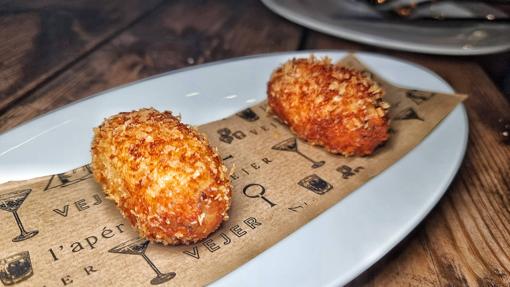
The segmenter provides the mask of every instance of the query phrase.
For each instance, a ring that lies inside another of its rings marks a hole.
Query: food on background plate
[[[219,227],[222,222],[228,219],[227,212],[230,206],[232,189],[227,170],[217,153],[208,143],[205,137],[193,128],[182,123],[169,112],[159,112],[154,109],[142,109],[137,111],[120,113],[105,120],[99,127],[95,128],[91,151],[92,155],[92,166],[95,179],[101,184],[106,194],[115,201],[121,212],[139,232],[143,236],[153,241],[172,245],[193,243],[205,238]]]
[[[299,137],[314,145],[322,146],[330,152],[351,156],[363,156],[372,154],[374,150],[389,138],[389,121],[387,113],[390,105],[382,99],[384,92],[379,85],[364,73],[332,63],[329,58],[318,59],[312,56],[308,58],[290,60],[275,70],[272,74],[267,88],[269,109],[281,120]]]

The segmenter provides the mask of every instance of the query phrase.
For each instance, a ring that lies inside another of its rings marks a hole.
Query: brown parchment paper
[[[115,286],[163,284],[170,286],[194,286],[207,284],[230,272],[284,238],[394,163],[424,139],[431,131],[466,96],[404,89],[389,84],[376,75],[372,75],[386,90],[385,99],[391,104],[392,132],[389,142],[377,150],[373,156],[348,158],[329,154],[320,148],[310,146],[298,139],[283,125],[266,113],[265,102],[225,119],[203,125],[199,129],[207,135],[212,145],[217,147],[226,165],[230,168],[235,165],[235,171],[231,177],[234,189],[230,220],[205,240],[194,245],[173,247],[150,243],[143,239],[138,239],[137,234],[122,217],[112,201],[106,200],[100,187],[93,179],[89,165],[65,173],[19,182],[9,182],[0,186],[0,219],[1,223],[0,278],[4,285],[11,284],[18,286]],[[342,61],[346,65],[371,73],[353,57],[349,56]]]

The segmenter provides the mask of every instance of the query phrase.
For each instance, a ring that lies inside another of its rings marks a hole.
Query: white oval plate
[[[423,219],[444,193],[460,166],[466,147],[468,131],[467,117],[463,106],[459,105],[428,137],[405,157],[337,204],[277,244],[213,284],[218,286],[325,286],[345,284],[372,265],[398,243]],[[0,182],[25,179],[67,171],[90,162],[89,148],[92,136],[92,128],[96,126],[106,117],[116,113],[151,106],[161,110],[171,110],[182,115],[182,121],[196,125],[222,118],[265,99],[266,95],[266,83],[270,74],[278,65],[292,57],[306,57],[311,51],[254,56],[208,64],[172,72],[107,91],[50,113],[0,135]],[[422,67],[386,56],[357,52],[358,57],[373,70],[391,82],[412,88],[443,92],[453,92],[452,88],[434,73]],[[336,60],[342,58],[347,53],[336,51],[314,51],[317,56],[327,55]]]
[[[321,1],[311,0],[261,0],[265,5],[274,12],[291,21],[314,30],[350,40],[381,47],[399,50],[432,54],[453,55],[475,55],[495,53],[510,49],[510,25],[494,23],[472,23],[463,25],[448,23],[435,23],[435,25],[404,25],[396,23],[372,22],[368,21],[343,19],[337,15],[348,8],[355,15],[363,12],[358,10],[359,4],[351,3],[360,0],[325,0]]]

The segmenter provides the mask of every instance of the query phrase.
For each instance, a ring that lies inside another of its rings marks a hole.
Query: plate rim
[[[431,69],[406,59],[401,58],[376,52],[341,49],[308,49],[306,50],[282,51],[277,52],[261,53],[217,60],[197,65],[188,66],[179,68],[150,76],[127,83],[121,84],[93,94],[84,97],[36,116],[12,128],[2,132],[0,132],[0,139],[13,131],[17,130],[41,118],[85,101],[125,88],[144,82],[163,77],[179,73],[216,65],[227,64],[225,63],[275,56],[308,54],[309,55],[317,53],[343,53],[357,55],[366,55],[385,58],[399,62],[403,62],[416,68],[424,70],[449,87],[453,91],[454,91],[453,87],[435,72]],[[460,103],[460,106],[464,107],[464,103]],[[264,2],[268,0],[260,0]],[[393,81],[387,81],[391,83]]]

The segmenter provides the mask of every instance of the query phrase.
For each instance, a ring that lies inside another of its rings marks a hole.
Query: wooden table
[[[483,58],[433,56],[391,51],[357,44],[311,31],[289,22],[274,14],[257,1],[179,1],[163,2],[159,0],[89,1],[15,1],[0,1],[0,133],[46,112],[112,87],[178,68],[226,58],[269,52],[308,49],[341,49],[371,51],[392,55],[426,66],[440,75],[459,92],[471,95],[465,103],[468,112],[470,129],[469,144],[463,165],[447,193],[426,219],[398,247],[349,285],[356,286],[510,286],[510,146],[501,134],[505,122],[509,120],[510,105],[478,63],[498,62],[498,57],[508,60],[508,54]]]

